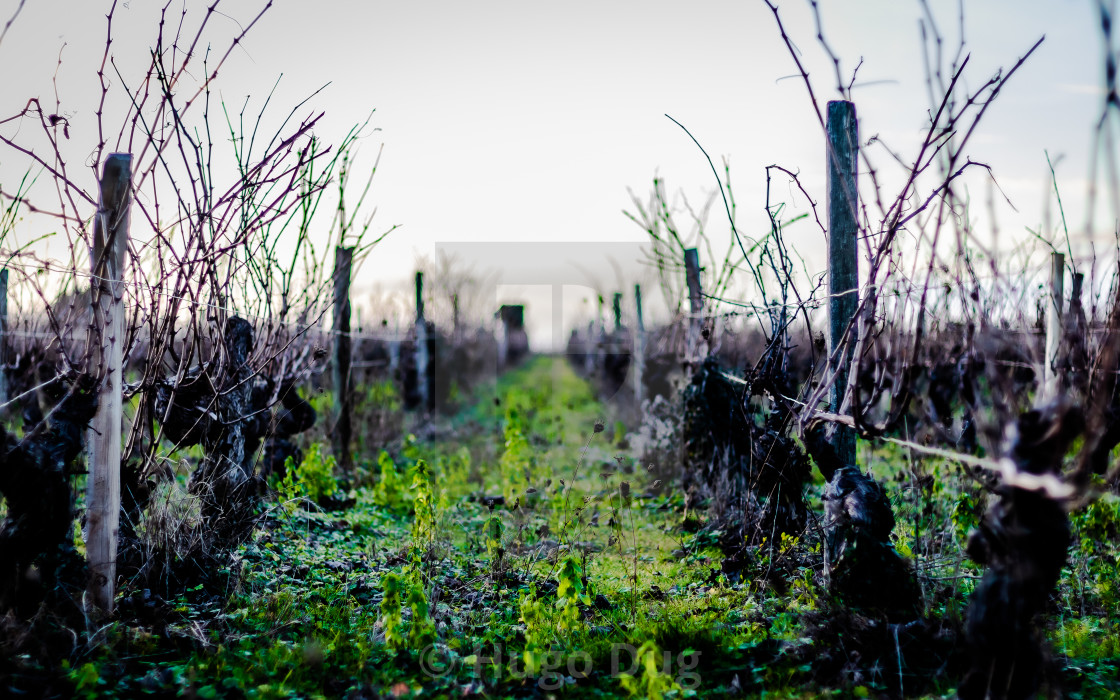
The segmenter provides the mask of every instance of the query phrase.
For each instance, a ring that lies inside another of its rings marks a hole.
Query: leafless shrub
[[[365,135],[369,121],[356,127],[333,149],[314,135],[322,114],[307,107],[315,92],[278,119],[273,116],[275,88],[261,104],[228,105],[217,100],[214,84],[222,67],[272,3],[261,3],[233,36],[215,45],[212,22],[218,3],[197,14],[165,5],[146,62],[115,55],[113,41],[114,3],[107,16],[105,48],[98,73],[99,99],[92,125],[98,140],[86,163],[93,178],[72,167],[86,145],[69,141],[71,127],[57,94],[53,106],[32,98],[21,111],[0,121],[0,143],[46,175],[51,189],[7,191],[0,256],[14,273],[14,330],[26,334],[27,343],[13,345],[12,362],[40,383],[85,370],[99,341],[89,329],[89,274],[90,217],[97,208],[97,170],[110,149],[132,153],[133,223],[124,274],[126,385],[125,461],[135,493],[126,493],[125,529],[141,537],[136,547],[122,546],[122,554],[144,562],[161,547],[167,562],[180,566],[196,553],[220,552],[236,543],[236,537],[220,538],[224,526],[247,516],[223,511],[218,476],[230,455],[252,477],[256,435],[229,454],[214,440],[192,479],[192,497],[199,498],[205,527],[193,517],[179,517],[197,507],[171,508],[155,499],[186,444],[165,441],[173,407],[186,402],[187,385],[212,388],[199,415],[222,415],[217,433],[231,435],[240,424],[259,433],[268,430],[272,408],[289,388],[322,371],[330,337],[319,328],[330,302],[328,258],[334,250],[318,247],[310,233],[320,222],[320,205],[333,182],[341,189],[333,220],[338,244],[367,249],[377,241],[365,237],[373,216],[363,209],[369,181],[356,202],[345,201],[357,140]],[[20,211],[59,224],[60,235],[47,242],[19,240],[11,232]],[[237,359],[226,332],[237,323],[246,324],[252,337],[247,358]],[[229,416],[223,398],[233,392],[244,396]],[[258,490],[239,479],[236,489]],[[131,576],[152,574],[132,567]]]

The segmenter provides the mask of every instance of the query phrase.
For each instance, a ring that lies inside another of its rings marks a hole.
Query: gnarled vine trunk
[[[881,484],[859,470],[857,466],[844,463],[839,457],[825,423],[820,420],[806,432],[806,446],[828,483],[823,497],[825,508],[825,556],[831,590],[845,603],[855,608],[879,611],[895,622],[914,620],[920,615],[920,590],[910,564],[895,550],[890,538],[895,522],[890,502]]]
[[[74,464],[83,447],[83,435],[95,411],[96,395],[92,378],[83,374],[68,386],[56,384],[52,387],[56,393],[51,399],[58,402],[43,423],[33,427],[22,440],[0,429],[2,460],[0,464],[0,494],[6,499],[8,512],[0,527],[0,613],[14,608],[21,617],[30,617],[44,601],[50,608],[62,613],[79,611],[87,573],[85,563],[75,550],[73,543],[74,501],[69,479],[74,472]]]
[[[191,372],[178,383],[163,382],[158,386],[155,404],[157,417],[162,423],[164,436],[183,447],[201,443],[206,457],[192,475],[189,489],[201,500],[201,512],[209,533],[226,544],[239,542],[250,531],[253,520],[253,507],[257,491],[252,465],[253,451],[250,447],[254,425],[263,422],[254,410],[253,395],[253,373],[248,363],[254,342],[252,325],[244,319],[235,316],[228,319],[224,333],[224,360],[220,376],[213,376],[214,363]]]
[[[987,512],[979,528],[971,534],[967,553],[976,561],[989,567],[970,602],[966,631],[973,663],[959,690],[960,698],[1023,698],[1032,696],[1040,687],[1043,671],[1043,638],[1035,622],[1055,588],[1066,560],[1070,539],[1070,525],[1064,505],[1042,487],[1031,489],[1005,484],[1000,487],[1000,500]],[[1008,436],[1004,454],[1019,474],[1039,476],[1058,475],[1065,452],[1084,427],[1081,413],[1057,402],[1023,414]]]
[[[217,385],[218,392],[213,403],[211,429],[201,438],[206,457],[191,477],[190,490],[201,499],[203,517],[218,538],[233,542],[238,541],[247,534],[252,524],[255,489],[249,455],[246,450],[246,428],[252,412],[252,372],[248,363],[253,344],[253,330],[249,322],[236,316],[228,319],[224,335],[225,355],[225,370]]]

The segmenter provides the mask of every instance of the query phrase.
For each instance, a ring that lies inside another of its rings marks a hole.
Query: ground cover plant
[[[978,124],[1039,43],[992,77],[972,83],[964,46],[949,56],[928,5],[921,3],[931,105],[920,142],[909,152],[857,139],[850,91],[811,0],[817,42],[834,63],[838,97],[823,110],[777,5],[766,3],[820,122],[830,174],[829,207],[792,215],[768,186],[764,230],[740,231],[730,166],[712,170],[717,190],[701,210],[672,204],[662,179],[626,213],[648,236],[648,256],[673,319],[658,328],[624,327],[618,294],[611,332],[601,317],[610,290],[599,290],[600,316],[573,333],[569,356],[526,355],[523,306],[463,319],[460,305],[481,283],[443,258],[416,272],[415,321],[400,335],[352,330],[348,280],[377,237],[346,188],[366,121],[331,147],[313,130],[322,115],[289,116],[264,138],[265,113],[222,106],[229,170],[214,143],[216,70],[258,19],[254,15],[213,59],[178,47],[203,43],[212,11],[173,30],[167,5],[139,81],[117,71],[120,109],[96,112],[98,132],[118,118],[121,143],[139,143],[125,198],[153,232],[111,264],[105,251],[129,218],[109,192],[109,167],[96,188],[66,171],[68,122],[34,100],[5,122],[36,127],[0,140],[52,176],[69,263],[59,265],[31,244],[3,248],[14,277],[14,338],[4,335],[0,525],[0,692],[45,697],[824,697],[1109,697],[1120,693],[1120,464],[1120,261],[1062,261],[1057,237],[1035,234],[1054,271],[1049,287],[1007,274],[968,229],[967,174],[992,172],[967,151]],[[786,235],[793,225],[848,231],[867,267],[844,288],[809,272]],[[121,428],[117,549],[107,563],[93,561],[104,456],[87,449],[108,425]],[[1120,118],[1111,9],[1100,4],[1107,96],[1099,130],[1106,141]],[[312,235],[325,192],[338,193],[327,247]],[[720,201],[730,229],[726,251],[714,246],[706,215]],[[808,196],[796,169],[772,164],[764,176]],[[0,221],[0,234],[12,237],[17,210],[43,211],[19,194]],[[876,166],[884,151],[896,177]],[[1056,291],[1069,271],[1071,295]],[[77,272],[88,247],[90,272]]]
[[[688,697],[715,693],[940,697],[953,691],[970,658],[958,629],[982,570],[959,551],[983,511],[976,481],[949,461],[925,458],[925,468],[942,473],[934,499],[917,487],[894,489],[897,518],[890,538],[902,553],[917,560],[923,621],[894,623],[888,615],[855,609],[829,592],[818,528],[744,547],[730,572],[720,533],[706,524],[710,501],[689,507],[680,488],[654,478],[644,465],[605,437],[606,407],[597,401],[589,385],[560,358],[541,357],[504,376],[441,429],[441,439],[424,443],[408,435],[368,466],[346,507],[326,511],[316,503],[337,488],[315,446],[287,474],[300,474],[302,487],[277,487],[277,501],[231,559],[228,588],[219,596],[206,595],[201,585],[166,600],[138,591],[100,631],[98,643],[64,664],[56,690],[92,696],[135,694],[274,697],[420,695]],[[1073,516],[1076,543],[1057,589],[1062,612],[1044,627],[1053,650],[1051,686],[1087,698],[1115,688],[1118,653],[1115,589],[1118,513],[1110,497]],[[868,469],[889,484],[906,485],[912,458],[899,449],[875,449],[863,446]],[[31,661],[5,680],[14,691],[37,675]],[[821,503],[825,481],[816,471],[805,491],[810,502]],[[518,477],[481,466],[517,460]],[[825,514],[819,507],[807,516],[820,524]]]

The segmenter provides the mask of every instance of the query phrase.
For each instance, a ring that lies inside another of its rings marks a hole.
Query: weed
[[[430,547],[435,538],[435,505],[432,488],[432,476],[426,460],[418,459],[412,471],[412,484],[414,516],[412,527],[413,546],[419,549]]]
[[[436,640],[436,631],[429,612],[429,605],[421,581],[412,580],[407,601],[412,614],[408,636],[408,643],[411,649],[420,651]]]
[[[500,515],[491,511],[491,515],[487,520],[484,527],[484,536],[486,549],[491,561],[491,576],[496,582],[499,578],[502,571],[502,561],[505,551],[503,544],[504,524]]]
[[[395,572],[387,572],[382,578],[381,622],[384,632],[385,643],[392,651],[399,651],[405,648],[408,642],[405,636],[401,633],[402,621],[402,597],[410,587],[406,579]]]
[[[1117,555],[1114,543],[1120,535],[1120,499],[1112,495],[1105,495],[1092,502],[1082,509],[1072,514],[1071,519],[1076,539],[1076,546],[1071,564],[1080,574],[1079,587],[1083,599],[1086,585],[1090,595],[1110,615],[1116,615],[1120,601],[1120,592],[1117,588],[1117,581],[1120,576],[1120,555]]]
[[[330,455],[324,456],[321,446],[316,442],[310,448],[299,465],[295,465],[290,456],[285,463],[285,474],[276,487],[281,502],[289,513],[293,513],[300,502],[320,503],[336,494],[340,488],[334,477],[336,462],[334,457]]]
[[[511,406],[507,412],[506,425],[504,431],[504,451],[499,463],[499,469],[502,480],[502,492],[508,504],[521,503],[530,485],[531,476],[534,470],[534,453],[523,433],[518,411]]]
[[[671,655],[663,654],[655,642],[648,640],[641,645],[636,653],[638,668],[636,674],[619,673],[619,681],[623,688],[631,697],[652,700],[660,700],[669,694],[678,695],[683,693],[683,689],[670,673],[665,662]]]
[[[576,557],[570,554],[562,559],[557,574],[557,581],[558,585],[556,606],[560,613],[558,621],[558,628],[565,631],[572,631],[578,628],[581,618],[579,604],[587,605],[591,604],[590,590],[584,578],[584,571]]]
[[[373,500],[378,505],[392,510],[401,509],[405,505],[404,485],[393,460],[387,451],[382,450],[378,456],[379,478],[373,490]]]
[[[535,586],[531,586],[528,590],[522,593],[518,602],[519,619],[524,626],[525,646],[522,656],[526,672],[530,675],[536,675],[540,673],[544,659],[544,655],[548,652],[551,636],[548,629],[547,609],[543,601],[539,599]]]

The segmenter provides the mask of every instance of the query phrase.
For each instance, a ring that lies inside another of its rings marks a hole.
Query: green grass
[[[79,694],[177,694],[200,697],[458,696],[537,697],[555,692],[570,697],[708,697],[738,691],[754,697],[878,696],[887,686],[873,675],[830,689],[815,683],[813,626],[831,611],[820,568],[820,543],[812,533],[779,543],[773,560],[759,559],[754,573],[780,567],[788,574],[782,590],[757,575],[729,582],[721,573],[714,533],[685,524],[685,497],[670,484],[659,485],[632,457],[607,441],[612,420],[585,383],[561,360],[540,358],[501,378],[492,392],[447,421],[433,444],[408,438],[389,454],[358,454],[357,464],[366,465],[354,508],[335,514],[279,507],[238,553],[236,583],[224,601],[200,602],[184,595],[162,635],[117,624],[106,630],[106,646],[70,673]],[[960,616],[979,571],[962,558],[962,538],[984,508],[984,498],[950,463],[926,462],[921,469],[941,475],[929,489],[912,488],[902,467],[910,458],[897,447],[867,447],[863,453],[878,477],[888,479],[898,519],[895,533],[900,550],[917,559],[929,617]],[[1106,574],[1115,570],[1116,507],[1112,501],[1074,519],[1080,538],[1061,588],[1061,613],[1047,630],[1056,648],[1084,680],[1070,691],[1091,698],[1115,687],[1119,628]],[[952,694],[954,678],[942,677],[926,685],[931,698]],[[810,487],[809,503],[819,505],[820,483]],[[892,669],[896,658],[865,661]],[[385,603],[386,585],[403,591]],[[488,508],[485,500],[499,495],[506,503]],[[434,634],[435,646],[419,645]]]

